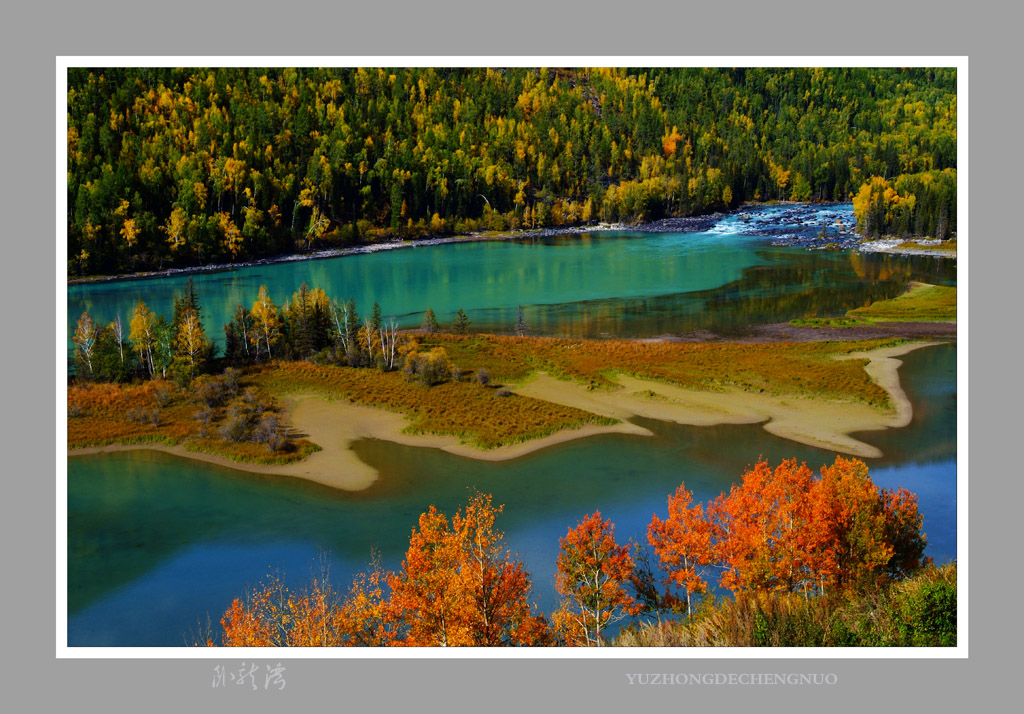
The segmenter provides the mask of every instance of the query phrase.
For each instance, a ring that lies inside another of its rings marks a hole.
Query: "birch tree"
[[[94,374],[92,358],[94,354],[97,337],[97,329],[95,324],[88,312],[84,312],[79,319],[72,339],[77,360],[88,368],[89,377]]]
[[[148,371],[151,378],[155,375],[155,369],[153,354],[155,343],[155,316],[152,312],[141,299],[136,304],[130,324],[129,337],[139,354],[140,360]]]

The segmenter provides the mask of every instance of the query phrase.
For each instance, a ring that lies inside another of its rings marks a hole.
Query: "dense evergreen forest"
[[[859,227],[864,234],[953,236],[956,230],[956,69],[432,69],[82,69],[68,70],[67,161],[69,275],[104,274],[252,258],[345,243],[469,231],[561,226],[598,221],[635,221],[724,210],[747,200],[855,200]]]

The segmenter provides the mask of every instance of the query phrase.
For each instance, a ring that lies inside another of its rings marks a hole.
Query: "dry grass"
[[[407,432],[454,435],[466,442],[486,449],[546,436],[557,431],[592,424],[609,424],[615,421],[580,410],[519,395],[498,396],[499,389],[480,385],[473,381],[450,382],[428,387],[408,380],[399,372],[381,372],[377,370],[317,365],[306,362],[285,362],[257,370],[252,376],[253,381],[273,394],[313,394],[332,399],[348,399],[357,403],[403,413],[411,418]]]
[[[226,415],[227,405],[216,408],[204,436],[195,415],[202,407],[191,399],[191,395],[166,380],[127,385],[107,384],[87,384],[70,386],[67,394],[69,411],[67,440],[69,449],[99,446],[156,443],[182,446],[188,450],[219,455],[238,462],[269,464],[283,464],[302,459],[320,447],[304,439],[292,441],[288,449],[272,453],[263,445],[249,441],[233,442],[220,438],[217,428]],[[278,407],[270,394],[260,394],[268,411],[277,411]],[[157,417],[156,424],[147,418],[155,413]],[[147,416],[146,420],[139,419],[140,413]]]
[[[956,646],[956,601],[957,567],[952,563],[940,567],[928,566],[908,579],[845,599],[832,599],[818,596],[807,598],[798,593],[750,596],[707,603],[696,611],[690,623],[684,620],[639,624],[623,630],[613,643],[618,646],[682,647],[905,646]]]
[[[618,372],[666,382],[688,388],[706,390],[736,389],[748,392],[795,395],[858,401],[880,408],[889,408],[887,393],[870,379],[863,369],[866,360],[834,360],[836,356],[899,344],[901,339],[884,340],[789,343],[657,343],[617,340],[576,340],[479,335],[464,337],[443,334],[424,341],[432,346],[444,346],[454,363],[473,369],[486,366],[496,381],[521,381],[533,372],[542,370],[561,378],[574,380],[595,388],[615,388],[614,375]]]
[[[275,363],[247,370],[239,388],[255,387],[270,411],[278,411],[276,398],[289,394],[313,394],[403,413],[410,418],[409,432],[453,435],[468,443],[487,449],[543,437],[561,430],[616,421],[584,411],[508,392],[503,385],[528,379],[536,370],[583,383],[593,389],[615,389],[615,374],[624,373],[694,389],[794,395],[860,402],[882,409],[890,408],[887,393],[870,379],[863,368],[865,360],[834,360],[837,355],[898,344],[901,340],[752,344],[714,343],[650,343],[620,340],[596,341],[480,335],[469,336],[437,335],[422,338],[420,348],[444,347],[454,364],[468,374],[484,368],[492,375],[489,387],[470,379],[427,387],[408,380],[400,373],[298,362]],[[225,456],[238,461],[278,464],[296,460],[318,447],[306,440],[298,441],[289,453],[269,453],[261,444],[228,441],[220,436],[217,427],[227,419],[228,404],[213,408],[213,419],[203,430],[195,415],[203,406],[167,381],[122,386],[102,384],[69,387],[68,448],[106,445],[157,442]],[[158,412],[156,425],[139,417]]]

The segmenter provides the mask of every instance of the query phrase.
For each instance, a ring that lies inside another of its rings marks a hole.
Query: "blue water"
[[[202,319],[209,337],[223,346],[223,327],[240,303],[250,309],[262,284],[279,307],[305,282],[340,300],[354,298],[361,315],[367,315],[374,301],[403,328],[420,326],[426,308],[432,308],[441,324],[450,324],[461,306],[477,331],[511,332],[518,306],[522,304],[531,334],[592,337],[609,336],[632,337],[707,330],[729,333],[753,325],[813,315],[833,315],[901,292],[909,280],[955,285],[955,265],[952,261],[776,247],[760,237],[737,234],[751,226],[731,215],[705,233],[665,234],[606,233],[559,236],[533,240],[444,244],[308,261],[295,261],[192,276],[202,305]],[[126,326],[140,298],[156,313],[171,316],[174,297],[180,293],[187,277],[178,276],[73,285],[68,287],[68,339],[84,310],[103,325],[120,316]],[[768,208],[755,213],[769,218],[782,209]]]
[[[356,444],[357,454],[381,471],[381,479],[365,492],[346,494],[292,479],[255,475],[152,452],[128,452],[72,458],[68,460],[69,645],[182,645],[198,622],[209,617],[215,626],[230,602],[272,569],[279,569],[292,587],[308,582],[322,552],[327,554],[333,584],[343,589],[377,550],[385,567],[398,568],[419,514],[433,504],[449,514],[464,504],[473,487],[491,493],[506,509],[497,523],[532,575],[536,603],[547,613],[555,607],[554,576],[559,539],[586,514],[598,509],[615,523],[618,540],[643,539],[653,512],[665,517],[667,496],[683,481],[699,500],[707,500],[727,489],[760,454],[773,463],[794,456],[815,469],[834,460],[836,454],[776,438],[757,425],[693,427],[643,420],[656,436],[606,435],[562,444],[507,462],[481,462],[441,452],[367,439]],[[940,563],[956,559],[956,346],[946,345],[918,350],[905,356],[900,378],[915,407],[912,423],[904,429],[863,433],[860,438],[883,449],[884,457],[867,461],[879,487],[905,487],[918,494],[928,540],[927,554]]]

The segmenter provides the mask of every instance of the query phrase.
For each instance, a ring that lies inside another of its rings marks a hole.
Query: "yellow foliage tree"
[[[224,246],[231,254],[235,259],[241,251],[243,246],[244,240],[243,236],[241,232],[232,220],[229,214],[225,212],[219,212],[217,216],[218,225],[224,237]]]
[[[258,360],[261,347],[265,348],[268,359],[272,357],[272,346],[279,340],[281,323],[277,307],[270,297],[266,286],[261,284],[256,301],[253,305],[251,312],[254,324],[254,330],[250,338],[256,350]]]
[[[156,338],[154,329],[156,324],[156,319],[154,314],[141,299],[136,304],[129,328],[129,338],[139,354],[140,360],[148,370],[151,378],[154,372],[153,350]]]
[[[184,211],[179,206],[173,209],[167,221],[160,229],[169,236],[167,241],[173,252],[185,245],[186,241],[185,236],[186,216]]]

